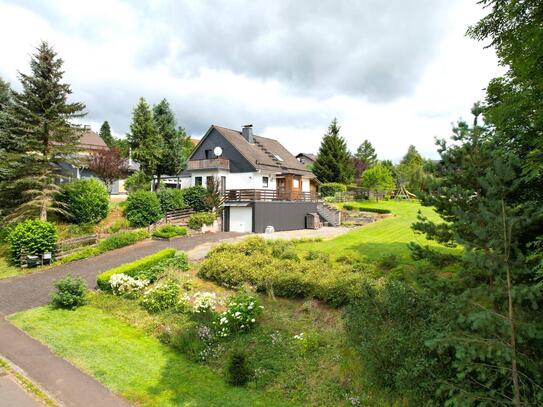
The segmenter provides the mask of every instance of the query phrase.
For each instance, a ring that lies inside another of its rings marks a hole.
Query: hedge
[[[373,208],[361,207],[360,206],[359,211],[364,212],[369,212],[381,214],[387,214],[391,213],[391,211],[387,209],[379,208]]]
[[[173,258],[176,253],[176,249],[169,248],[129,263],[125,264],[101,273],[97,277],[97,286],[103,290],[110,290],[109,280],[113,275],[122,273],[131,276],[135,275],[141,271],[160,264],[160,263],[166,259]]]
[[[337,193],[342,192],[346,192],[347,190],[347,186],[343,184],[337,183],[323,183],[320,187],[320,192],[322,197],[334,196]]]
[[[182,209],[186,207],[186,205],[183,198],[184,194],[182,190],[178,189],[162,187],[157,192],[157,196],[160,202],[161,208],[163,213],[174,210],[178,209]]]

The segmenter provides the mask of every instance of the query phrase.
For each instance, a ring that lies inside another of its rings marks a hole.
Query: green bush
[[[320,187],[320,192],[322,197],[326,197],[333,196],[337,193],[346,192],[347,190],[347,186],[343,184],[337,183],[323,183]]]
[[[107,188],[102,182],[95,178],[89,178],[72,181],[66,184],[62,185],[60,193],[56,199],[56,205],[61,209],[67,212],[67,220],[79,224],[94,224],[107,217],[109,208],[109,196]]]
[[[226,378],[228,383],[234,386],[243,386],[250,380],[251,376],[251,371],[249,368],[247,360],[245,353],[239,350],[234,350],[230,355],[227,366],[227,373]]]
[[[100,253],[116,249],[130,245],[149,237],[149,233],[145,230],[134,230],[136,231],[120,232],[112,235],[103,240],[98,243],[97,247]]]
[[[65,278],[58,280],[54,283],[56,290],[51,297],[52,298],[51,302],[54,307],[68,309],[74,309],[84,304],[87,290],[86,284],[80,276],[74,277],[68,274]]]
[[[180,289],[179,282],[175,280],[168,280],[164,281],[161,281],[146,291],[141,301],[142,306],[147,310],[154,313],[163,311],[172,308],[176,306],[179,298]]]
[[[154,192],[140,190],[128,195],[127,204],[125,211],[125,215],[131,226],[138,227],[145,227],[157,221],[163,217],[163,214],[158,197]]]
[[[400,256],[397,255],[393,253],[389,253],[381,256],[378,262],[379,267],[384,270],[391,270],[399,265],[401,260]]]
[[[151,184],[152,178],[147,176],[141,171],[137,171],[132,174],[126,178],[124,186],[127,191],[131,194],[132,193],[140,190],[149,191],[151,190]]]
[[[344,210],[348,210],[350,211],[355,209],[355,206],[351,204],[343,204],[343,208]]]
[[[10,254],[11,260],[19,266],[20,262],[21,252],[30,255],[36,255],[48,252],[54,253],[58,237],[56,229],[52,223],[39,220],[26,220],[16,225],[11,231],[8,237],[10,245]]]
[[[369,212],[381,214],[387,214],[391,213],[391,211],[387,209],[381,208],[375,208],[361,207],[360,206],[359,211],[364,212]],[[345,208],[345,205],[344,206]]]
[[[187,234],[187,230],[186,227],[176,225],[172,225],[168,224],[160,227],[156,229],[153,233],[153,237],[165,239],[169,239],[176,236],[183,236]]]
[[[445,368],[437,364],[437,358],[425,344],[427,340],[435,336],[437,328],[433,320],[438,307],[435,301],[424,294],[396,281],[391,281],[384,284],[365,285],[361,296],[346,308],[345,319],[346,332],[351,343],[359,353],[370,381],[392,394],[408,398],[412,405],[428,405],[427,401],[432,398],[439,385],[436,377]],[[441,403],[433,403],[431,405],[444,405]],[[443,361],[449,359],[444,355]]]
[[[157,195],[159,199],[161,207],[163,213],[177,209],[181,209],[186,207],[184,200],[184,195],[183,191],[179,189],[169,188],[159,188]]]
[[[195,213],[191,215],[188,222],[188,226],[193,230],[197,230],[201,229],[203,225],[212,225],[216,218],[215,214],[208,212],[198,212],[200,213]]]
[[[108,229],[108,233],[116,233],[120,231],[122,229],[126,229],[129,227],[129,223],[127,219],[125,218],[121,218],[116,220],[110,225]]]
[[[201,356],[206,347],[206,343],[200,338],[198,327],[195,325],[192,326],[180,328],[173,333],[170,342],[171,346],[187,356],[193,361],[197,361],[201,360]]]
[[[105,290],[110,290],[109,280],[112,275],[122,273],[132,277],[140,277],[145,274],[151,269],[167,259],[173,258],[176,254],[176,249],[169,248],[129,263],[125,264],[101,273],[97,277],[97,284],[100,289]],[[155,281],[148,278],[147,279],[151,281]]]
[[[201,186],[194,186],[182,190],[183,192],[183,199],[186,206],[193,209],[198,212],[208,211],[212,209],[209,206],[206,199],[208,194],[207,190]]]
[[[312,297],[322,300],[335,307],[343,306],[352,299],[357,297],[361,288],[372,274],[373,266],[367,263],[365,272],[353,272],[353,266],[349,264],[332,263],[328,256],[324,256],[318,252],[303,259],[293,259],[280,257],[282,243],[268,243],[260,237],[252,237],[235,244],[222,244],[213,249],[202,263],[198,273],[200,277],[215,281],[228,287],[239,287],[247,283],[255,287],[259,291],[270,291],[279,296],[293,298],[301,298]],[[274,251],[277,257],[273,255]]]

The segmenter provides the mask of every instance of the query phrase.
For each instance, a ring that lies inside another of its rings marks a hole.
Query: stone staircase
[[[320,216],[324,222],[328,223],[328,225],[337,227],[341,225],[341,211],[340,211],[328,204],[324,202],[317,202],[317,211]]]

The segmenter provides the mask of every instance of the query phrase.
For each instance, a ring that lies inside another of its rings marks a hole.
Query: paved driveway
[[[29,378],[39,385],[63,405],[78,407],[124,407],[129,405],[125,400],[115,395],[101,384],[63,359],[55,355],[44,345],[30,337],[4,319],[5,316],[15,312],[47,304],[54,281],[70,273],[82,276],[91,288],[95,287],[96,276],[103,271],[137,259],[169,247],[187,251],[203,244],[212,244],[225,239],[229,239],[241,235],[233,232],[221,232],[221,233],[197,235],[166,241],[147,241],[103,254],[99,256],[63,265],[41,272],[0,280],[0,353],[24,371]],[[0,393],[0,407],[4,396]]]

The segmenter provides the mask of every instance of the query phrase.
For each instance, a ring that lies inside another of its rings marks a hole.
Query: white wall
[[[202,177],[202,185],[205,186],[206,182],[206,177],[209,176],[217,177],[226,176],[226,189],[263,189],[276,190],[276,185],[275,174],[261,172],[231,173],[221,170],[217,170],[213,171],[191,171],[191,186],[195,186],[195,177]],[[268,187],[264,188],[262,180],[263,175],[268,177]]]
[[[252,215],[253,207],[239,207],[231,206],[229,210],[230,210],[230,221],[229,230],[233,232],[243,232],[245,233],[252,232]]]

